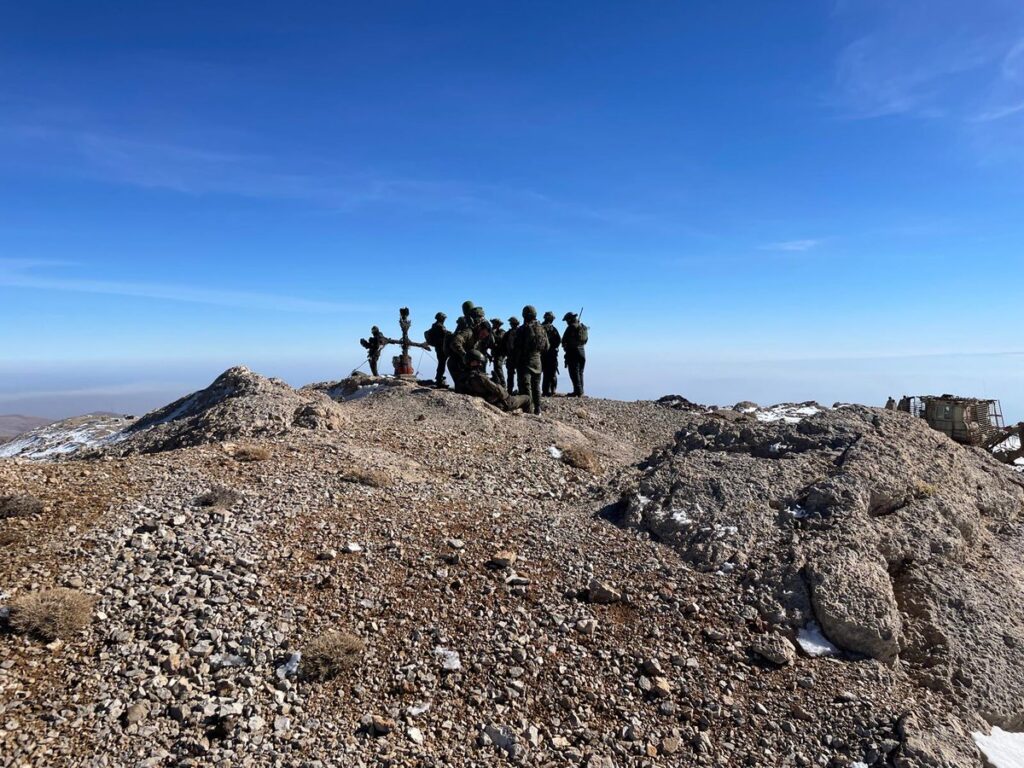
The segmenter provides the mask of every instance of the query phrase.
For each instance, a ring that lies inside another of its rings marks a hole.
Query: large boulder
[[[826,556],[808,563],[806,570],[813,610],[825,635],[837,646],[888,662],[895,659],[900,649],[901,618],[890,580],[884,566],[875,561],[878,556],[847,551]]]

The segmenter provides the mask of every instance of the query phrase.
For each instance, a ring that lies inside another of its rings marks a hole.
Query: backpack
[[[515,328],[507,331],[502,341],[502,354],[510,358],[514,356],[516,335],[519,329]]]
[[[585,346],[588,340],[588,328],[585,324],[580,323],[578,327],[577,334],[577,342],[576,342],[578,346]]]
[[[524,345],[527,353],[543,353],[548,351],[550,346],[549,343],[547,330],[540,324],[535,322],[525,326],[529,331]]]
[[[445,333],[440,327],[433,325],[423,334],[426,342],[436,349],[441,349],[445,341]]]

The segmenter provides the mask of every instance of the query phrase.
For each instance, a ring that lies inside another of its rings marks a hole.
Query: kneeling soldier
[[[483,353],[477,350],[473,350],[467,354],[468,367],[465,380],[465,393],[482,398],[487,402],[507,412],[519,410],[529,412],[532,404],[530,396],[520,395],[510,395],[506,389],[486,376],[486,358]]]

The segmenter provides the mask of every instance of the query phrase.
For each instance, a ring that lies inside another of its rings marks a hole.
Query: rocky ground
[[[91,620],[82,630],[51,640],[8,628],[0,634],[0,766],[402,766],[512,764],[563,766],[982,766],[970,733],[996,725],[1020,731],[1024,656],[1021,566],[1024,478],[975,450],[961,448],[903,415],[862,408],[703,409],[676,397],[661,403],[552,399],[542,417],[502,414],[481,401],[413,385],[366,380],[296,389],[234,368],[207,389],[144,418],[92,449],[56,461],[0,460],[0,496],[36,497],[42,504],[0,520],[0,606],[58,585],[96,596]],[[354,662],[331,680],[311,679],[300,655],[332,630],[351,633],[366,644]]]

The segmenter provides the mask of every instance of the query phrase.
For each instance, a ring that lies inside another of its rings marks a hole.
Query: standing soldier
[[[505,377],[505,366],[506,362],[505,339],[506,333],[502,328],[503,322],[500,318],[495,318],[490,321],[492,329],[491,334],[490,347],[493,364],[492,380],[503,388],[507,387]]]
[[[561,335],[554,325],[555,315],[549,311],[544,313],[544,321],[542,326],[547,335],[548,346],[546,351],[542,356],[543,383],[542,390],[544,396],[553,396],[557,388],[558,358],[558,352],[561,342]]]
[[[588,340],[588,328],[580,322],[578,317],[575,313],[569,312],[562,319],[568,324],[562,337],[565,365],[573,385],[573,391],[570,396],[577,397],[584,397],[584,371],[586,360],[585,347]]]
[[[514,392],[516,388],[516,364],[514,351],[515,337],[520,324],[517,317],[513,316],[508,319],[510,328],[506,333],[504,339],[504,353],[506,361],[507,387],[510,392]]]
[[[445,370],[447,358],[446,350],[447,339],[451,334],[445,326],[446,314],[438,311],[435,316],[435,323],[424,334],[426,342],[433,348],[437,361],[435,384],[437,388],[448,388],[445,379]]]
[[[360,339],[360,343],[368,352],[368,359],[370,366],[371,374],[375,377],[379,375],[377,365],[381,352],[387,341],[377,326],[372,326],[371,331],[370,339]]]
[[[548,336],[545,330],[537,321],[536,309],[529,305],[524,307],[522,312],[523,326],[515,332],[515,356],[519,380],[519,394],[530,395],[533,413],[539,415],[541,411],[541,389],[542,355],[548,351]]]
[[[462,303],[462,316],[467,323],[472,323],[474,319],[474,311],[476,308],[473,302],[469,300],[467,300]]]

